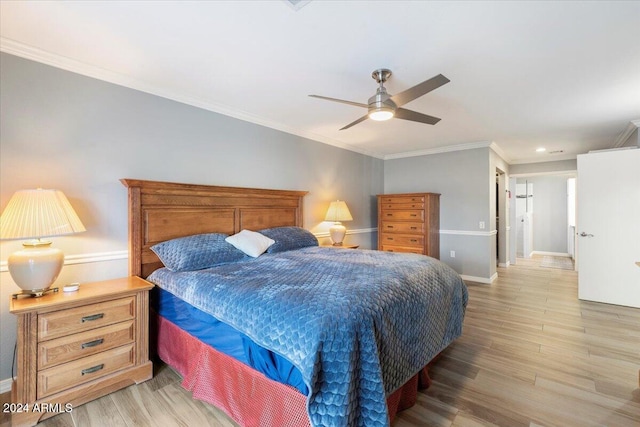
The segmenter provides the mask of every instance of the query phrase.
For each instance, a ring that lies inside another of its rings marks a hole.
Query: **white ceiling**
[[[640,119],[640,2],[589,2],[337,1],[312,0],[296,12],[285,0],[188,2],[156,1],[37,1],[0,1],[0,50],[359,152],[387,158],[495,143],[507,162],[518,163],[567,159],[594,149],[612,148],[632,120]],[[366,113],[365,109],[307,97],[316,94],[364,103],[377,89],[370,72],[383,67],[394,71],[386,89],[393,95],[442,72],[451,82],[404,106],[443,119],[434,126],[394,119],[387,122],[366,121],[345,131],[337,130]],[[534,152],[540,145],[547,149],[546,153]]]

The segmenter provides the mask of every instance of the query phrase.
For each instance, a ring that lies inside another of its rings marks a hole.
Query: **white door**
[[[640,261],[640,149],[631,149],[591,153],[578,156],[577,203],[577,221],[578,295],[580,299],[634,307],[640,307],[640,267],[635,263]]]

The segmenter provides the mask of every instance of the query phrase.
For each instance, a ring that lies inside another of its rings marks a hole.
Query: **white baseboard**
[[[505,262],[507,263],[498,263],[498,266],[501,267],[509,267],[510,265],[510,261]]]
[[[486,284],[490,284],[497,279],[498,275],[496,271],[490,278],[474,276],[464,275],[460,275],[463,280],[468,281]]]
[[[568,253],[551,252],[543,251],[532,251],[530,256],[537,255],[557,256],[560,257],[570,257],[572,256]]]
[[[11,378],[10,378],[0,381],[0,394],[2,394],[10,391],[13,379]]]

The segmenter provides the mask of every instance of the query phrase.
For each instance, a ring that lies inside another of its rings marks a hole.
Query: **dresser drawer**
[[[388,204],[405,204],[420,203],[424,204],[425,200],[425,196],[380,196],[380,201],[383,205]]]
[[[134,341],[134,321],[126,321],[80,333],[42,342],[38,344],[38,369],[43,369],[83,357],[94,354],[130,343]]]
[[[384,245],[391,245],[402,246],[417,247],[421,249],[421,251],[424,246],[424,236],[418,235],[407,235],[386,233],[382,233],[380,237],[380,242]]]
[[[420,234],[424,234],[424,224],[417,222],[396,222],[382,221],[381,232],[402,233],[409,234],[413,233]]]
[[[422,248],[414,247],[407,247],[391,245],[382,244],[381,246],[381,250],[383,251],[392,252],[411,253],[420,254],[424,254],[424,250]]]
[[[37,398],[39,399],[67,389],[93,380],[104,376],[108,374],[134,365],[135,357],[133,344],[129,344],[77,360],[37,372]]]
[[[389,209],[424,209],[424,203],[415,202],[413,203],[382,203],[381,205],[382,209],[386,210]]]
[[[417,221],[424,222],[424,210],[383,210],[381,216],[382,214],[382,220],[388,220],[413,221]]]
[[[42,314],[38,316],[38,342],[92,329],[126,320],[132,320],[135,316],[135,297],[131,296],[125,298],[74,308]]]

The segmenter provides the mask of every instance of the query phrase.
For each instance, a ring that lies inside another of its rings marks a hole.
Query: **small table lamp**
[[[341,224],[341,221],[349,221],[353,220],[350,212],[345,202],[338,200],[337,201],[331,202],[324,221],[333,221],[334,223],[329,230],[331,239],[334,246],[341,246],[347,229]]]
[[[65,196],[61,191],[44,189],[18,191],[14,194],[0,217],[0,239],[33,239],[23,242],[23,249],[10,255],[7,262],[9,271],[14,281],[22,290],[21,294],[39,297],[47,292],[60,273],[65,258],[61,250],[49,247],[52,242],[41,238],[75,233],[87,231]]]

